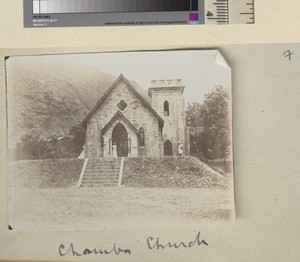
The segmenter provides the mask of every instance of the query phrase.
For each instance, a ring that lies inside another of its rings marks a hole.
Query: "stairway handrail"
[[[122,186],[123,171],[124,165],[124,157],[122,157],[121,160],[120,168],[119,172],[118,187]]]
[[[88,161],[88,158],[86,158],[85,157],[84,162],[80,175],[80,176],[77,183],[76,187],[80,187],[85,173]]]

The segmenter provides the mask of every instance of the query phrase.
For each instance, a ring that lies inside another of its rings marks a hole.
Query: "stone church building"
[[[86,130],[85,157],[90,158],[113,157],[113,150],[117,150],[117,156],[122,157],[133,157],[173,155],[178,155],[178,148],[180,142],[182,144],[183,154],[189,154],[189,132],[186,126],[185,113],[185,105],[183,96],[184,86],[181,85],[181,80],[166,80],[152,81],[151,86],[148,90],[148,93],[130,82],[121,74],[110,87],[86,117],[81,124]]]

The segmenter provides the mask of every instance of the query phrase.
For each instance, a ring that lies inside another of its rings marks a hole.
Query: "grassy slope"
[[[183,188],[227,188],[227,179],[223,176],[202,162],[192,157],[164,157],[162,158],[129,158],[125,160],[123,183],[125,186],[142,187],[155,187],[160,188],[160,187]]]
[[[131,187],[166,188],[228,188],[228,179],[197,159],[192,157],[156,157],[154,158],[126,158],[125,163],[123,177],[123,186]],[[10,185],[17,187],[40,187],[45,188],[68,187],[76,185],[83,165],[83,160],[73,159],[49,159],[45,160],[26,160],[9,162],[9,171]]]
[[[220,173],[226,176],[231,174],[232,172],[232,161],[210,161],[206,164],[208,165],[215,170]]]
[[[83,160],[75,159],[50,159],[46,160],[31,160],[13,161],[9,163],[9,181],[11,186],[18,187],[28,187],[33,188],[37,187],[44,188],[68,187],[76,185],[83,165]]]

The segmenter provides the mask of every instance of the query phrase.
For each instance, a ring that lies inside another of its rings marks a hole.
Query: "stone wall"
[[[113,127],[122,120],[117,119],[105,132],[103,135],[104,139],[104,146],[102,151],[101,146],[101,131],[119,110],[117,104],[122,100],[127,104],[127,108],[121,112],[138,131],[141,127],[144,129],[145,139],[145,146],[142,150],[144,151],[144,155],[149,156],[158,156],[162,155],[162,138],[159,129],[159,125],[157,117],[144,105],[123,79],[120,80],[90,118],[87,123],[86,141],[85,150],[87,158],[92,158],[106,156],[112,156],[109,153],[109,138],[110,140]],[[126,128],[131,139],[133,155],[136,155],[138,151],[136,151],[138,146],[137,136],[133,132],[126,123],[126,125],[122,122]]]
[[[186,145],[186,135],[185,106],[184,99],[182,95],[182,90],[174,88],[174,90],[166,89],[164,92],[163,88],[159,88],[159,89],[151,91],[152,98],[151,100],[152,106],[157,113],[161,116],[164,121],[163,136],[163,142],[170,140],[172,144],[173,148],[173,155],[178,155],[178,141],[182,142],[184,154],[189,154],[188,149]],[[168,100],[169,106],[169,115],[167,116],[164,115],[164,102]]]

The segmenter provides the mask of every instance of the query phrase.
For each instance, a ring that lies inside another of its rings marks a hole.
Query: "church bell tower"
[[[181,143],[184,155],[189,154],[189,134],[188,130],[186,126],[185,105],[183,94],[185,88],[182,84],[181,79],[169,80],[151,80],[151,86],[148,90],[148,94],[151,99],[151,104],[153,108],[161,117],[164,121],[164,126],[162,134],[162,139],[164,144],[163,149],[163,155],[178,155],[178,148]]]

